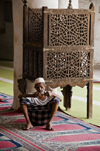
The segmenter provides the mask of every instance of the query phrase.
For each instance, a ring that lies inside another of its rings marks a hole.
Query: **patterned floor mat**
[[[5,151],[31,151],[29,150],[38,151],[99,151],[100,149],[100,128],[97,127],[72,117],[68,115],[58,111],[55,116],[52,122],[53,128],[56,130],[52,131],[45,130],[45,126],[36,126],[32,129],[28,131],[23,130],[26,124],[26,120],[21,112],[15,111],[10,112],[9,110],[8,110],[3,113],[1,113],[0,120],[0,150]],[[4,104],[10,104],[6,102],[0,104],[0,108],[4,108]],[[11,99],[13,98],[9,98],[9,100]]]

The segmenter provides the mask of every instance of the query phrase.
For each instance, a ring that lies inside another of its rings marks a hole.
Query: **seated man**
[[[59,103],[61,100],[61,98],[57,95],[50,91],[45,91],[46,86],[45,83],[44,79],[42,78],[37,78],[34,83],[35,85],[35,89],[38,91],[32,94],[23,94],[19,95],[21,107],[23,113],[26,119],[27,123],[26,131],[27,130],[33,128],[33,125],[46,125],[46,129],[50,130],[54,130],[53,129],[51,125],[51,122],[58,108]]]

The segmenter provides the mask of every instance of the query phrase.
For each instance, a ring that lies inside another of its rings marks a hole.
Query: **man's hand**
[[[39,97],[40,95],[40,93],[39,92],[35,92],[33,95],[33,97]]]
[[[61,97],[58,95],[50,91],[48,91],[44,94],[48,97],[49,97],[53,96],[56,97],[60,99],[60,101],[62,101]]]
[[[48,91],[44,94],[48,97],[54,96],[52,95],[54,94],[50,91]]]
[[[19,100],[22,96],[22,94],[21,94],[18,96]]]

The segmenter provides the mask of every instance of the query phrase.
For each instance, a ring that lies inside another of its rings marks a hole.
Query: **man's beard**
[[[45,90],[40,90],[39,92],[40,94],[44,94]]]

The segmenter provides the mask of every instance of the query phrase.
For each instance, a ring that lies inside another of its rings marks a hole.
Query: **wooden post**
[[[42,7],[42,15],[43,19],[42,17],[43,24],[42,28],[43,26],[43,43],[42,41],[43,49],[43,77],[46,81],[47,76],[46,75],[46,66],[45,61],[46,63],[46,56],[47,58],[45,51],[44,50],[47,46],[47,40],[48,40],[47,36],[47,32],[48,28],[47,23],[48,19],[47,21],[47,12],[48,8],[46,7]]]
[[[23,44],[28,42],[28,13],[27,0],[24,0],[23,3],[24,3],[23,10]]]
[[[43,48],[47,46],[47,39],[48,41],[47,36],[47,32],[48,28],[47,30],[48,25],[47,27],[47,20],[48,22],[47,17],[47,12],[48,8],[46,7],[42,7],[42,11],[43,21]]]
[[[91,3],[89,9],[91,10],[90,17],[90,28],[89,33],[90,31],[89,42],[91,47],[94,47],[94,27],[95,15],[95,11],[94,13],[95,9],[94,5],[95,4]]]
[[[28,13],[27,0],[24,0],[23,3],[24,3],[23,10],[23,44],[27,43],[28,41]],[[23,78],[25,88],[24,89],[24,93],[26,93],[26,87],[27,83],[26,85],[26,80],[27,79]],[[23,74],[24,72],[24,47],[23,49]]]
[[[93,81],[90,81],[87,85],[87,118],[92,118],[92,97],[93,85]]]
[[[64,97],[64,108],[65,106],[66,110],[69,110],[71,107],[71,102],[72,90],[71,92],[72,88],[70,85],[66,85],[68,86],[64,87],[62,92]]]
[[[87,118],[92,118],[92,102],[93,96],[92,98],[93,88],[93,81],[92,80],[88,82],[87,87]],[[95,8],[93,3],[91,3],[89,9],[91,10],[90,15],[90,25],[89,29],[90,27],[89,31],[90,35],[89,33],[90,36],[89,37],[89,45],[92,47],[94,47],[94,22],[95,16],[94,12]],[[90,70],[91,68],[90,73],[90,78],[93,78],[93,52],[91,52],[89,57],[90,57],[91,62],[90,63]]]

